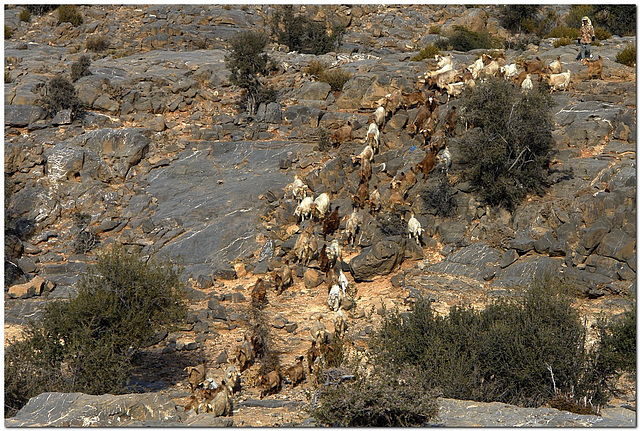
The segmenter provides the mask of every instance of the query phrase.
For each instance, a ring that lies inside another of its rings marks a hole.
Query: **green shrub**
[[[4,36],[5,40],[8,39],[10,39],[13,35],[13,29],[12,29],[8,26],[5,23],[4,30]]]
[[[501,48],[501,43],[487,32],[482,32],[480,33],[472,31],[463,26],[454,26],[453,32],[449,37],[449,43],[454,50],[463,51],[469,51],[475,49],[484,49]]]
[[[429,44],[424,47],[424,49],[423,47],[419,53],[411,58],[411,61],[421,61],[425,59],[432,58],[436,55],[440,53],[440,50],[433,44]]]
[[[81,392],[89,394],[122,393],[132,366],[131,362],[135,352],[149,343],[157,331],[181,321],[186,314],[179,271],[168,261],[156,262],[145,260],[137,254],[130,254],[120,247],[98,255],[97,263],[79,282],[77,295],[67,301],[48,302],[40,322],[30,322],[25,332],[24,340],[11,342],[5,351],[5,413],[15,412],[31,397],[46,391]]]
[[[553,44],[553,47],[556,48],[572,44],[574,43],[574,40],[565,37],[561,37],[561,38],[556,39]]]
[[[267,72],[267,65],[269,61],[269,57],[264,50],[268,42],[267,36],[263,33],[250,30],[245,30],[235,34],[230,40],[230,51],[225,56],[226,67],[231,71],[230,82],[242,88],[247,91],[246,101],[247,109],[250,115],[254,115],[261,98],[261,89],[263,86],[257,77],[264,76]]]
[[[107,50],[110,44],[106,36],[102,35],[97,35],[95,36],[91,36],[87,38],[85,45],[86,49],[93,52],[101,52]]]
[[[602,388],[590,378],[592,363],[585,350],[585,331],[578,313],[571,306],[568,296],[562,293],[564,287],[559,281],[548,279],[536,282],[519,298],[495,301],[480,312],[470,308],[452,307],[447,316],[437,316],[432,309],[428,299],[419,298],[409,315],[400,315],[398,311],[385,311],[381,328],[374,333],[371,345],[375,364],[406,364],[418,366],[429,389],[439,387],[444,397],[490,402],[495,401],[531,407],[541,406],[560,394],[568,395],[572,400],[583,400],[602,403],[607,399],[597,397]]]
[[[70,109],[73,111],[78,111],[81,107],[81,103],[77,96],[75,88],[71,82],[67,78],[60,76],[56,76],[48,81],[45,86],[45,94],[39,101],[41,106],[48,112],[53,115],[64,109]]]
[[[592,20],[592,24],[596,24],[593,21],[593,5],[571,5],[569,13],[564,17],[564,21],[565,25],[569,27],[577,30],[581,27],[582,23],[582,16],[589,16]]]
[[[516,5],[506,5],[501,8],[501,16],[500,21],[502,26],[513,32],[518,32],[525,31],[530,33],[535,30],[536,23],[534,19],[539,9],[539,5],[527,5],[520,4]]]
[[[451,217],[455,216],[457,209],[456,189],[450,184],[447,176],[440,174],[437,186],[431,187],[421,194],[425,206],[431,214],[438,215],[444,217]]]
[[[548,38],[566,38],[576,41],[579,37],[579,29],[565,26],[556,26],[545,36]]]
[[[376,218],[382,232],[386,236],[392,236],[403,235],[407,230],[407,223],[403,220],[402,215],[397,211],[386,213],[380,213]]]
[[[428,34],[440,34],[441,30],[441,26],[435,25],[433,25],[429,27]]]
[[[613,35],[605,28],[600,26],[596,26],[595,28],[594,26],[594,31],[596,39],[600,41],[609,39]]]
[[[341,69],[334,69],[332,70],[326,70],[322,72],[318,78],[319,81],[327,83],[331,86],[332,91],[341,91],[344,85],[354,75]]]
[[[322,387],[319,392],[319,406],[312,410],[312,414],[319,423],[329,426],[346,427],[403,427],[424,426],[432,419],[436,417],[438,412],[437,393],[429,388],[429,383],[416,367],[404,366],[397,369],[387,367],[376,370],[367,377],[358,377],[352,382]]]
[[[293,9],[293,5],[284,5],[281,9],[277,9],[272,20],[273,35],[277,42],[287,46],[290,51],[298,51],[304,53],[319,55],[325,54],[339,48],[345,29],[343,26],[332,24],[329,29],[324,22],[313,21],[303,15],[296,15]]]
[[[619,320],[607,323],[600,322],[600,344],[598,350],[598,365],[605,374],[609,374],[619,371],[626,371],[632,373],[636,373],[636,365],[637,351],[636,344],[637,334],[635,306],[633,311],[624,312]]]
[[[477,187],[480,199],[491,206],[502,206],[512,211],[520,201],[529,193],[542,193],[550,184],[548,178],[548,167],[554,146],[552,112],[553,100],[541,85],[537,90],[524,93],[511,82],[499,79],[491,79],[479,84],[462,98],[462,115],[467,123],[475,127],[466,132],[461,141],[461,152],[467,164],[464,175]]]
[[[35,15],[42,15],[51,11],[55,10],[60,5],[52,4],[28,4],[23,7],[26,9],[32,14]]]
[[[76,5],[68,4],[64,4],[59,6],[58,7],[58,25],[62,23],[69,22],[75,27],[80,26],[83,22],[83,18]]]
[[[312,60],[307,67],[306,66],[303,70],[306,74],[318,77],[319,76],[325,71],[326,67],[322,62],[316,60]]]
[[[19,15],[20,22],[21,21],[26,22],[29,22],[31,18],[31,13],[28,8],[23,8],[25,9],[22,9]]]
[[[636,5],[632,4],[598,4],[593,6],[593,17],[592,22],[595,27],[596,22],[606,28],[610,33],[622,36],[631,36],[636,34]]]
[[[70,76],[72,82],[75,82],[82,77],[92,75],[89,69],[91,62],[89,56],[84,55],[79,58],[79,60],[71,64],[71,72]]]
[[[636,48],[635,44],[629,44],[621,51],[616,54],[616,60],[617,62],[631,67],[635,67],[636,61]]]

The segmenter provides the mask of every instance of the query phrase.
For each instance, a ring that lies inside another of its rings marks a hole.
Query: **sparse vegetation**
[[[323,70],[321,74],[318,76],[318,80],[322,82],[328,83],[331,87],[332,91],[341,91],[344,85],[354,75],[341,69],[334,69],[332,70]]]
[[[553,47],[556,48],[572,44],[574,43],[574,40],[564,37],[563,37],[556,39],[553,43]]]
[[[539,9],[538,5],[514,4],[501,7],[501,11],[502,15],[500,21],[502,26],[513,32],[520,32],[524,30],[531,33],[535,28],[535,24],[534,19]]]
[[[609,33],[621,36],[636,35],[636,30],[637,22],[636,20],[637,8],[635,4],[593,4],[593,21],[594,26],[597,24],[604,27]]]
[[[636,61],[636,48],[635,44],[628,44],[624,49],[616,54],[616,60],[617,62],[631,67],[635,67]]]
[[[8,26],[5,23],[4,30],[4,39],[10,39],[13,35],[13,29],[12,29]]]
[[[90,221],[90,217],[87,213],[75,212],[73,215],[75,235],[72,245],[74,253],[79,254],[85,254],[96,247],[98,244],[99,240],[94,230],[88,227]]]
[[[63,4],[58,7],[58,25],[67,22],[71,23],[75,28],[83,23],[83,18],[77,6],[72,4]]]
[[[47,13],[56,9],[60,5],[52,4],[28,4],[24,6],[24,8],[34,15],[42,15]]]
[[[481,311],[462,307],[452,307],[448,315],[443,317],[436,315],[427,299],[419,299],[408,316],[402,316],[396,311],[385,312],[382,326],[373,338],[372,346],[376,363],[410,364],[419,367],[429,389],[439,388],[445,397],[491,402],[496,401],[531,407],[540,406],[562,394],[582,406],[600,405],[606,401],[607,395],[599,382],[592,379],[593,362],[585,350],[585,329],[577,312],[572,307],[561,281],[548,278],[533,283],[522,297],[494,302]]]
[[[115,248],[100,255],[95,266],[79,282],[77,295],[68,301],[55,301],[48,303],[40,321],[30,323],[25,331],[24,340],[10,342],[5,351],[5,414],[12,415],[31,397],[46,391],[81,392],[91,394],[120,393],[124,391],[134,353],[149,342],[158,329],[180,322],[186,311],[181,295],[182,284],[179,271],[169,261],[155,262],[143,260],[139,255],[129,253],[121,248]]]
[[[77,96],[75,88],[71,82],[66,78],[62,76],[56,76],[48,81],[45,87],[45,93],[40,100],[40,105],[48,112],[53,115],[64,109],[71,109],[72,111],[76,111],[81,108],[81,103]]]
[[[411,56],[411,61],[421,61],[425,59],[432,58],[436,55],[440,53],[440,50],[433,44],[428,44],[424,48],[423,47],[419,53],[412,57]]]
[[[101,52],[107,50],[110,44],[106,36],[102,35],[92,36],[88,37],[86,41],[85,46],[88,51],[95,52]]]
[[[386,236],[391,236],[402,235],[407,232],[407,224],[402,218],[400,212],[396,211],[395,212],[383,213],[379,214],[376,218],[383,234]]]
[[[449,35],[449,43],[452,47],[452,49],[466,52],[475,49],[486,49],[501,48],[501,42],[487,32],[477,33],[479,32],[474,32],[463,26],[455,26],[451,35]]]
[[[264,50],[268,42],[267,36],[263,33],[247,30],[235,34],[230,40],[230,51],[225,57],[226,66],[231,72],[230,82],[246,90],[247,94],[246,98],[247,110],[250,115],[254,115],[259,104],[262,99],[263,85],[258,77],[266,75],[269,58]]]
[[[276,41],[281,44],[286,45],[290,51],[297,51],[310,54],[321,55],[333,51],[339,47],[345,28],[334,24],[332,24],[329,29],[324,22],[313,21],[303,15],[294,13],[293,5],[283,5],[282,9],[278,9],[275,13],[272,21],[273,35]]]
[[[417,367],[402,366],[395,369],[390,366],[378,368],[368,376],[356,376],[355,381],[322,387],[319,394],[319,406],[311,412],[316,420],[323,425],[346,427],[399,427],[424,426],[438,414],[437,393],[429,388],[429,383]]]
[[[502,206],[511,211],[529,193],[541,193],[549,186],[548,175],[548,167],[553,148],[551,109],[553,102],[549,94],[543,90],[524,93],[511,82],[499,79],[492,79],[480,84],[464,98],[462,112],[467,122],[475,127],[464,135],[461,144],[461,151],[468,164],[465,176],[478,187],[480,198],[486,203],[493,206]]]
[[[31,18],[31,13],[28,8],[23,8],[25,9],[22,9],[19,15],[19,17],[20,21],[25,22],[29,22]]]
[[[457,211],[456,189],[452,187],[446,175],[440,174],[438,180],[438,185],[428,189],[423,193],[421,195],[426,207],[435,215],[438,215],[444,217],[453,217]]]
[[[441,27],[436,25],[433,25],[429,27],[428,34],[440,34],[441,32]]]
[[[319,76],[325,71],[326,67],[322,62],[315,60],[311,60],[313,61],[310,61],[309,65],[303,69],[304,73],[305,73],[309,75],[318,77]]]
[[[557,26],[552,29],[546,36],[548,38],[565,38],[570,39],[575,42],[579,37],[579,29],[571,27],[563,26]]]
[[[89,56],[83,55],[75,62],[71,63],[71,71],[70,76],[72,82],[75,82],[82,77],[91,75],[89,68],[91,62]]]

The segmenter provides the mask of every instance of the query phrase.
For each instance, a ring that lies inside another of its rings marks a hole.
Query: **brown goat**
[[[432,112],[430,109],[430,105],[425,105],[420,107],[416,115],[416,117],[407,127],[407,131],[410,133],[415,134],[420,132],[424,129],[428,119],[431,117]]]
[[[276,294],[279,295],[287,288],[293,284],[293,276],[292,271],[289,265],[289,260],[284,258],[283,264],[279,271],[274,274],[275,286]]]
[[[369,202],[370,210],[372,214],[380,210],[381,206],[381,198],[380,193],[377,186],[374,185],[373,189],[369,195]]]
[[[322,232],[323,230],[323,237],[326,242],[327,234],[332,234],[338,229],[340,224],[339,211],[339,206],[336,206],[330,214],[324,218]]]
[[[457,110],[456,106],[453,106],[448,112],[445,117],[444,122],[445,131],[446,131],[448,135],[453,136],[455,130],[457,118]]]
[[[251,294],[252,302],[252,306],[258,308],[262,308],[266,304],[267,300],[266,296],[267,292],[265,284],[263,278],[258,278],[252,290]]]
[[[318,263],[319,267],[322,271],[326,273],[330,267],[330,262],[328,256],[326,252],[326,244],[324,244],[319,253],[318,259]]]
[[[205,381],[207,369],[206,365],[206,361],[203,361],[200,365],[193,367],[186,367],[184,370],[187,372],[188,380],[191,392],[194,392],[195,388],[201,383]]]
[[[234,356],[236,364],[239,368],[240,373],[241,372],[248,368],[253,362],[255,358],[254,350],[250,342],[247,338],[245,333],[245,339],[242,345],[236,348]]]
[[[303,381],[305,377],[304,368],[303,362],[304,356],[300,355],[302,356],[298,356],[296,364],[290,367],[285,370],[285,374],[290,381],[294,387]]]
[[[601,80],[603,79],[603,58],[599,55],[597,60],[583,59],[583,65],[588,66],[588,75],[589,79],[596,77]]]
[[[307,358],[309,374],[311,374],[313,365],[316,359],[317,358],[321,356],[321,352],[317,346],[316,340],[312,340],[311,343],[311,347],[308,349],[306,354]]]
[[[544,63],[538,56],[534,60],[526,61],[521,61],[518,65],[523,68],[526,73],[531,75],[534,74],[538,74],[539,80],[541,80],[541,76],[545,67]]]
[[[370,160],[365,158],[361,160],[361,168],[359,172],[359,175],[362,180],[366,180],[367,181],[371,178],[372,172],[372,167],[371,162]]]
[[[403,105],[404,109],[408,109],[415,105],[424,105],[426,99],[422,91],[419,90],[412,93],[406,93],[402,92],[403,100]]]
[[[266,374],[267,375],[262,375],[260,379],[262,387],[260,394],[261,399],[268,395],[273,394],[279,391],[281,383],[280,366],[276,365],[276,369]]]
[[[330,138],[332,142],[335,146],[339,146],[348,141],[352,141],[352,134],[353,128],[350,121],[346,125],[342,126],[332,133]]]
[[[352,196],[352,200],[355,207],[360,208],[364,208],[369,194],[368,187],[368,181],[361,179],[356,193]]]
[[[435,168],[436,162],[435,157],[436,153],[431,147],[430,150],[420,162],[415,167],[420,170],[423,174],[425,182],[430,172]]]

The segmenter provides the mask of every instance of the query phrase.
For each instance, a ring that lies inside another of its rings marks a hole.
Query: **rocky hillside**
[[[482,205],[464,176],[458,136],[466,130],[460,121],[447,144],[453,159],[448,175],[458,210],[450,217],[435,215],[422,198],[438,185],[434,174],[408,188],[405,200],[425,230],[420,246],[406,237],[392,211],[373,216],[364,210],[354,246],[346,245],[343,234],[361,169],[350,160],[363,149],[368,119],[382,97],[397,90],[413,91],[425,72],[438,69],[434,60],[410,61],[420,48],[442,36],[426,33],[426,23],[440,26],[442,33],[456,25],[505,37],[493,7],[372,5],[305,7],[306,13],[317,20],[334,19],[347,27],[340,51],[319,56],[287,52],[273,43],[267,50],[276,67],[266,80],[278,93],[277,102],[261,105],[253,118],[241,110],[242,92],[230,84],[224,61],[229,37],[242,29],[267,27],[275,6],[79,6],[85,21],[80,25],[58,24],[55,11],[21,23],[19,6],[5,8],[5,26],[13,31],[5,46],[5,341],[17,335],[28,318],[36,318],[45,302],[73,295],[78,278],[101,250],[115,243],[139,250],[144,256],[167,256],[184,264],[191,312],[186,324],[144,351],[131,395],[91,397],[79,394],[45,394],[32,400],[8,425],[134,425],[259,426],[312,424],[305,409],[315,386],[310,381],[259,400],[255,366],[243,372],[243,390],[235,396],[233,417],[220,418],[183,412],[189,393],[185,368],[205,360],[220,375],[249,325],[250,292],[256,280],[278,269],[302,232],[294,213],[296,202],[284,189],[299,175],[315,195],[330,192],[333,208],[340,205],[341,229],[327,240],[343,241],[343,269],[357,293],[356,302],[349,305],[347,337],[355,355],[380,320],[379,307],[406,309],[418,294],[428,295],[438,312],[446,313],[451,305],[468,304],[481,308],[493,299],[517,295],[534,277],[558,273],[580,290],[576,305],[590,327],[601,313],[613,317],[631,308],[636,292],[636,69],[615,62],[616,54],[635,38],[614,36],[591,50],[604,58],[604,79],[591,79],[584,64],[575,61],[576,45],[553,48],[553,40],[504,51],[506,63],[538,57],[547,64],[559,57],[572,79],[570,90],[554,93],[554,166],[573,169],[571,177],[559,177],[544,196],[530,196],[512,212]],[[282,364],[289,365],[310,346],[310,327],[319,315],[333,329],[323,276],[315,259],[308,266],[294,265],[294,284],[278,296],[269,289],[266,313]],[[514,426],[528,424],[598,426],[635,424],[635,384],[621,382],[623,394],[602,417],[584,417],[548,409],[519,414],[503,405],[482,405],[482,414],[465,415],[459,401],[444,400],[439,423],[451,426]],[[390,200],[392,179],[426,157],[423,140],[406,129],[419,109],[397,109],[381,130],[381,148],[374,158],[371,185],[380,188],[383,202]],[[90,74],[74,82],[86,113],[74,120],[63,112],[51,119],[38,104],[44,84],[57,73],[69,76],[70,65],[87,53],[91,56]],[[354,74],[339,93],[303,71],[313,59]],[[321,129],[331,131],[349,122],[353,123],[353,136],[337,148],[320,152]],[[472,64],[484,50],[451,53],[457,70]],[[109,47],[102,53],[87,52],[87,42],[93,38],[108,39]],[[439,96],[440,120],[460,100]],[[320,226],[315,227],[322,247]]]

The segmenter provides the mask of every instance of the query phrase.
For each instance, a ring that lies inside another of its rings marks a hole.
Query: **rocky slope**
[[[141,402],[133,396],[100,402],[105,417],[120,416],[120,424],[227,424],[203,415],[188,416],[181,409],[189,394],[183,369],[205,358],[222,371],[233,348],[240,343],[249,323],[249,293],[257,277],[277,267],[298,236],[294,202],[283,190],[298,174],[316,194],[329,190],[345,216],[359,177],[348,156],[360,153],[368,117],[381,97],[400,87],[410,91],[426,70],[436,69],[434,61],[408,61],[420,47],[440,36],[426,33],[425,22],[440,25],[443,31],[457,24],[505,36],[492,7],[385,6],[379,5],[308,7],[307,12],[318,20],[329,16],[348,26],[341,51],[320,56],[286,53],[272,45],[268,52],[279,68],[267,79],[279,92],[278,102],[261,106],[255,118],[249,118],[238,107],[242,94],[229,84],[224,59],[227,38],[240,29],[266,26],[274,6],[104,6],[82,6],[83,25],[57,24],[55,12],[20,23],[18,6],[5,9],[5,24],[15,31],[5,46],[5,210],[12,232],[5,236],[5,340],[17,334],[27,318],[36,317],[44,302],[73,295],[75,282],[101,249],[115,243],[137,248],[145,255],[179,258],[189,279],[191,316],[182,330],[168,335],[145,352],[147,362],[135,373],[137,387],[154,393]],[[561,273],[581,290],[576,304],[590,325],[601,312],[612,317],[630,308],[636,288],[636,70],[615,62],[615,54],[635,38],[613,37],[592,50],[605,59],[604,80],[588,79],[585,66],[575,61],[576,46],[554,48],[548,39],[523,51],[505,50],[507,61],[538,56],[548,63],[559,56],[574,78],[569,92],[553,93],[557,166],[573,168],[574,177],[561,179],[543,197],[531,196],[512,213],[480,205],[463,177],[456,138],[448,143],[454,159],[450,174],[459,210],[453,218],[432,215],[420,197],[436,180],[415,184],[407,198],[426,231],[421,248],[402,236],[386,234],[379,219],[366,217],[355,247],[345,249],[344,268],[351,283],[360,278],[356,306],[350,310],[348,336],[357,352],[381,317],[375,312],[381,306],[406,308],[417,293],[427,294],[441,313],[457,303],[481,307],[492,299],[516,294],[534,278],[548,272]],[[287,365],[308,348],[310,323],[320,314],[331,321],[321,274],[313,267],[296,266],[295,284],[279,297],[269,291],[268,313],[275,346]],[[236,398],[233,425],[309,424],[304,408],[313,389],[311,382],[259,401],[253,368],[243,374],[244,389]],[[106,55],[92,55],[91,74],[74,83],[87,112],[83,119],[47,118],[37,104],[39,88],[55,73],[68,74],[70,64],[84,54],[86,39],[100,34],[111,43]],[[383,145],[373,165],[385,164],[386,172],[375,171],[373,183],[387,194],[392,176],[424,158],[422,142],[408,133],[404,125],[417,114],[414,109],[395,113],[382,130]],[[302,72],[312,59],[355,74],[339,94]],[[354,140],[328,152],[318,151],[319,130],[336,128],[350,120],[355,123]],[[448,400],[441,410],[442,424],[455,426],[498,424],[504,405],[491,410],[492,419],[482,423],[478,415],[457,421]],[[88,253],[76,253],[80,229],[73,215],[90,214],[89,226],[99,243]],[[573,423],[596,426],[602,418],[577,418],[544,410],[532,414],[558,425]],[[127,402],[164,406],[169,412],[163,417],[120,414]],[[70,393],[32,400],[31,411],[71,402]],[[456,68],[471,64],[480,51],[453,52]],[[635,386],[613,404],[635,408]],[[54,420],[72,426],[89,419],[88,412]],[[26,410],[7,425],[34,423]],[[611,425],[632,422],[619,408]],[[459,102],[443,98],[440,113]],[[369,255],[375,265],[361,264]],[[111,415],[106,405],[119,405]],[[100,425],[116,424],[100,418]]]

